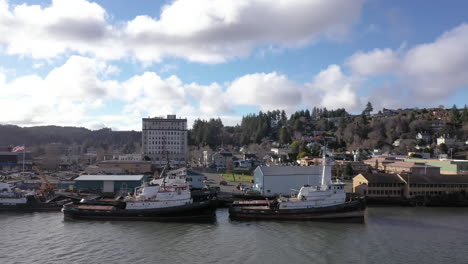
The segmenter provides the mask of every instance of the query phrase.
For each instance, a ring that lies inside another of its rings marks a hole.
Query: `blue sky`
[[[27,126],[48,124],[82,126],[94,129],[109,127],[118,130],[141,130],[141,117],[175,114],[188,118],[190,123],[197,118],[221,117],[226,126],[239,123],[242,116],[253,112],[284,109],[288,112],[318,106],[333,108],[345,107],[350,112],[359,113],[370,100],[376,109],[389,108],[453,106],[463,107],[468,101],[468,16],[468,2],[460,0],[445,1],[323,0],[298,0],[278,1],[256,0],[243,1],[205,0],[150,1],[100,0],[8,1],[0,0],[0,87],[2,108],[19,111],[1,111],[0,122]]]

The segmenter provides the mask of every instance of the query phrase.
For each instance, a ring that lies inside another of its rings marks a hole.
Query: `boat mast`
[[[23,144],[23,155],[22,170],[24,176],[25,166],[25,144]]]
[[[326,145],[323,149],[322,156],[322,166],[321,185],[322,189],[326,189],[331,182],[330,173],[328,169],[329,165],[329,163],[326,156],[327,149]]]

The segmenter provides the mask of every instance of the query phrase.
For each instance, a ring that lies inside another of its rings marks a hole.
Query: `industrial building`
[[[142,118],[142,150],[143,156],[148,158],[157,166],[161,167],[169,163],[172,167],[185,166],[188,161],[188,142],[187,119],[177,119],[175,115],[167,115],[167,118],[160,117],[152,118]]]
[[[260,191],[262,195],[277,195],[281,194],[286,196],[296,192],[304,185],[308,184],[317,186],[321,184],[321,180],[323,168],[322,164],[317,166],[260,166],[255,169],[254,174],[254,189]],[[331,166],[326,166],[325,173],[330,175],[331,171]]]
[[[396,198],[411,198],[421,196],[438,196],[453,193],[459,193],[461,192],[468,193],[468,178],[464,175],[419,175],[404,173],[398,174],[376,173],[362,173],[353,178],[353,191],[369,198],[391,199]]]
[[[463,174],[468,175],[468,160],[449,160],[427,159],[405,159],[405,162],[413,162],[424,163],[428,165],[439,167],[440,167],[440,170],[441,174]]]
[[[30,170],[32,166],[31,167],[32,161],[32,157],[30,152],[17,152],[3,151],[1,152],[0,153],[0,171],[8,171],[21,170],[23,167],[23,163],[26,170]],[[24,162],[23,160],[24,157]]]
[[[371,173],[365,172],[359,174],[353,178],[353,192],[358,193],[369,198],[374,199],[382,198],[389,199],[401,199],[404,194],[404,187],[406,183],[398,174],[378,173]]]
[[[144,175],[82,175],[75,179],[75,186],[78,191],[88,191],[100,193],[107,193],[128,192],[133,192],[134,188],[141,186],[146,179]]]

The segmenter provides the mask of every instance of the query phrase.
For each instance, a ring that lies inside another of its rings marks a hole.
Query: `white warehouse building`
[[[177,119],[175,115],[167,115],[167,118],[159,117],[142,119],[142,149],[143,157],[147,157],[151,159],[152,163],[158,166],[163,166],[168,163],[172,166],[178,167],[187,165],[188,159],[188,142],[187,119]]]
[[[255,169],[254,174],[254,183],[253,188],[261,192],[261,194],[267,196],[280,195],[288,196],[292,193],[297,193],[301,187],[307,184],[320,187],[322,178],[323,165],[319,165],[317,166],[260,166]],[[331,175],[331,166],[325,166],[325,174]]]

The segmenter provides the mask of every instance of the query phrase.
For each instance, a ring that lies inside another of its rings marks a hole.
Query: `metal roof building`
[[[75,179],[75,186],[77,190],[84,191],[89,191],[107,193],[114,193],[122,191],[127,192],[132,192],[135,187],[140,187],[147,178],[143,175],[82,175]]]
[[[297,192],[302,186],[308,184],[317,186],[321,185],[321,179],[323,167],[321,164],[317,166],[260,166],[255,169],[254,174],[254,188],[260,191],[262,195],[289,195],[293,192]],[[331,169],[328,165],[325,173],[331,174]]]

